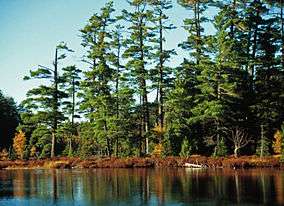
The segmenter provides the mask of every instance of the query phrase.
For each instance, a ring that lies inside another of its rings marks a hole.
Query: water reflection
[[[95,170],[22,170],[0,171],[0,205],[69,205],[162,205],[193,205],[198,203],[204,205],[246,204],[253,205],[264,205],[273,203],[273,205],[284,205],[284,172],[279,170],[201,170],[179,169],[97,169]]]

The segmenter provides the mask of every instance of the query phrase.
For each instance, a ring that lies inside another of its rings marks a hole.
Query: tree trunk
[[[119,88],[119,81],[120,65],[120,55],[121,51],[120,42],[120,35],[118,32],[118,41],[117,56],[117,60],[116,77],[116,83],[115,87],[116,91],[116,117],[118,121],[119,115],[119,94],[118,96]],[[118,134],[116,137],[116,154],[115,154],[118,158],[119,139]]]
[[[194,5],[194,15],[196,31],[197,40],[196,41],[196,50],[197,54],[196,59],[196,63],[198,66],[200,62],[201,52],[201,45],[200,47],[201,43],[200,41],[201,37],[200,24],[200,10],[199,12],[200,8],[199,8],[200,6],[199,1],[197,1]]]
[[[107,149],[107,154],[110,158],[112,154],[111,148],[111,145],[110,140],[107,134],[108,130],[107,123],[105,119],[104,124],[104,130],[106,135]]]
[[[220,128],[220,122],[218,118],[216,121],[216,124],[217,136],[216,145],[216,152],[220,152],[218,151],[217,150],[220,144],[220,132],[219,134],[220,130],[219,132]],[[216,90],[217,96],[217,100],[220,100],[221,98],[220,82],[220,74],[218,71],[217,76],[217,92]]]
[[[146,82],[144,79],[144,85],[145,85],[143,90],[144,108],[145,108],[144,115],[144,119],[145,125],[144,123],[145,129],[145,134],[144,132],[145,140],[145,154],[148,155],[149,153],[149,144],[148,146],[149,142],[148,138],[149,126],[149,114],[148,101],[146,87]]]
[[[143,113],[142,115],[143,110],[141,107],[139,112],[141,113],[139,120],[140,121],[139,128],[139,156],[142,157],[143,155],[143,131],[142,131],[144,127],[143,124]],[[142,105],[142,97],[140,93],[140,105]]]
[[[55,154],[55,133],[53,130],[52,134],[52,138],[51,149],[51,158],[54,158]]]
[[[72,128],[74,128],[74,124],[75,108],[75,103],[76,105],[75,98],[75,91],[76,93],[75,88],[75,78],[73,75],[72,80],[72,109],[71,120]],[[73,130],[72,133],[73,135]]]
[[[261,144],[260,148],[261,146],[260,151],[260,157],[263,157],[264,155],[264,125],[261,125]]]
[[[238,157],[238,153],[239,147],[236,147],[235,145],[234,152],[234,157],[237,158]]]
[[[58,51],[56,47],[55,53],[54,70],[54,83],[53,100],[53,120],[52,137],[51,155],[51,159],[52,158],[55,156],[55,149],[56,137],[56,133],[58,121],[58,74],[57,63],[58,57],[57,59],[58,53]]]
[[[72,140],[70,136],[69,141],[69,149],[68,156],[72,156]]]
[[[163,15],[162,11],[160,11],[159,20],[159,31],[160,37],[159,41],[160,45],[159,47],[160,51],[159,64],[160,81],[159,82],[159,115],[160,125],[161,131],[163,131],[164,125],[164,96],[163,92],[164,82],[164,60],[163,41],[163,34],[162,15]],[[161,132],[160,141],[159,139],[160,143],[163,139],[163,133]]]
[[[258,23],[256,23],[254,30],[253,43],[252,41],[253,45],[252,56],[252,60],[255,61],[256,55],[257,45],[258,29],[259,29],[258,27]],[[254,88],[255,72],[255,65],[254,67],[255,62],[253,62],[251,66],[250,64],[251,69],[250,70],[251,74],[250,83],[250,88],[252,92],[254,92]],[[259,16],[260,15],[258,9],[256,15],[258,18]]]
[[[139,42],[140,56],[141,66],[140,75],[139,80],[140,78],[140,83],[142,90],[142,105],[143,111],[142,109],[143,114],[144,126],[144,132],[143,136],[145,141],[145,155],[147,155],[149,151],[148,150],[148,137],[147,137],[149,130],[149,111],[147,94],[146,81],[145,76],[146,78],[146,73],[144,59],[144,49],[143,30],[142,26],[143,24],[143,16],[140,20],[139,27]]]

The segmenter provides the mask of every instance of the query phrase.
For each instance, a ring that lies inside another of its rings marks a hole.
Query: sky
[[[99,10],[108,0],[0,0],[0,90],[6,95],[14,98],[18,104],[25,99],[26,92],[33,87],[40,83],[36,81],[23,81],[23,77],[28,74],[30,69],[36,69],[38,65],[43,65],[51,68],[53,61],[55,46],[62,41],[66,42],[69,47],[75,51],[64,63],[61,67],[75,64],[81,69],[88,68],[81,61],[84,51],[81,45],[81,39],[79,30],[84,27],[91,16]],[[186,39],[186,34],[182,28],[184,18],[191,14],[189,11],[176,4],[174,0],[174,7],[169,13],[171,23],[175,24],[178,28],[174,31],[167,33],[167,47],[176,49],[178,54],[174,59],[173,64],[179,64],[183,58],[182,52],[176,45]],[[122,9],[128,9],[128,3],[124,0],[114,0],[115,8],[119,11]]]

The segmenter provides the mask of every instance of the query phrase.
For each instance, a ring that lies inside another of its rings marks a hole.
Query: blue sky
[[[0,0],[0,89],[7,95],[13,97],[18,104],[24,99],[27,91],[40,82],[33,81],[22,81],[23,77],[28,74],[29,70],[36,67],[39,64],[47,66],[52,66],[55,46],[62,41],[66,42],[70,48],[75,51],[62,66],[66,66],[70,64],[75,64],[79,67],[84,70],[85,65],[79,60],[83,54],[83,49],[80,45],[81,42],[79,29],[83,28],[90,16],[101,8],[108,0]],[[174,7],[169,14],[173,23],[179,28],[167,34],[167,46],[178,50],[179,55],[174,59],[173,64],[177,64],[182,60],[181,50],[177,48],[178,43],[186,39],[186,34],[181,27],[183,23],[183,19],[191,14],[189,11],[177,5],[175,0],[174,1]],[[127,4],[126,0],[114,0],[115,7],[119,10],[123,8],[127,8]]]

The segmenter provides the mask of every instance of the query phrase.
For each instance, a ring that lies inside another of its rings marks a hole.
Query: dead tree
[[[252,140],[248,135],[246,131],[243,129],[237,126],[230,130],[231,134],[232,135],[228,135],[228,139],[232,141],[234,145],[234,157],[238,157],[238,154],[239,150],[249,144]]]

